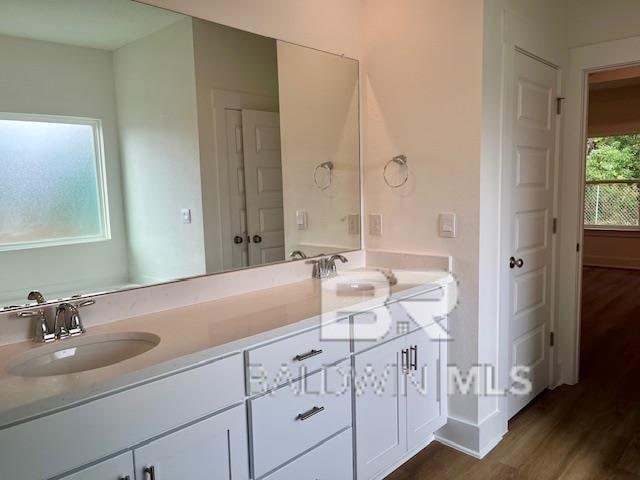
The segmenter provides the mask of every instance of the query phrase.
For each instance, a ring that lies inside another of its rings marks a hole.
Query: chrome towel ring
[[[386,184],[392,188],[398,188],[404,185],[408,181],[409,173],[408,160],[406,155],[399,155],[394,157],[386,163],[383,172],[383,177]],[[397,168],[390,169],[392,166]],[[395,174],[392,172],[395,170]]]
[[[332,173],[334,166],[333,161],[327,161],[320,164],[315,167],[313,176],[314,178],[314,184],[321,190],[325,190],[331,186],[332,182]],[[319,173],[323,174],[319,180]],[[323,180],[322,176],[326,177]]]

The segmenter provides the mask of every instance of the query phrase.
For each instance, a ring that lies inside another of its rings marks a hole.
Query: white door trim
[[[584,228],[583,224],[585,163],[584,158],[586,135],[586,116],[588,101],[587,76],[590,72],[640,64],[640,36],[625,39],[569,49],[569,65],[565,115],[564,160],[562,170],[563,188],[561,200],[560,240],[558,262],[558,297],[563,299],[558,308],[559,328],[559,351],[562,368],[561,382],[572,384],[577,383],[579,379],[582,264],[582,253],[577,251],[577,244],[582,251]]]

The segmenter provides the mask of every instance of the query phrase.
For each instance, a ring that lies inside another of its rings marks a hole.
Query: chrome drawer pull
[[[156,480],[155,470],[155,466],[148,466],[150,467],[146,467],[143,469],[143,473],[146,479],[148,475],[149,480]]]
[[[294,358],[295,361],[302,361],[315,356],[319,355],[323,353],[323,349],[315,350],[317,349],[313,349],[307,353],[296,355]]]
[[[314,406],[312,409],[304,413],[298,414],[296,418],[296,420],[304,421],[305,420],[321,412],[326,408],[324,407],[320,407]]]

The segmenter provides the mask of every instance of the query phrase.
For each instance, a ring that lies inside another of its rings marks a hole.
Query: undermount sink
[[[103,367],[137,356],[150,350],[160,343],[160,337],[151,333],[137,332],[115,333],[83,336],[59,341],[30,350],[20,355],[8,365],[7,372],[13,375],[27,377],[41,377],[76,373]]]

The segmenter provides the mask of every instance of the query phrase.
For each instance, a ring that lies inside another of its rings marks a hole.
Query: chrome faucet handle
[[[28,295],[28,300],[35,300],[38,304],[42,304],[46,303],[46,300],[44,296],[38,291],[31,291]]]
[[[45,314],[43,310],[39,310],[35,311],[27,311],[19,312],[17,315],[22,318],[32,318],[37,317],[35,328],[35,333],[33,339],[36,342],[41,342],[48,343],[54,341],[56,338],[55,332],[50,330],[48,326]]]
[[[338,260],[342,263],[347,263],[348,261],[348,259],[344,256],[339,254],[335,254],[330,257],[329,261],[335,263],[336,260]]]
[[[85,332],[77,306],[70,305],[68,309],[70,313],[69,318],[69,334],[72,336],[76,336],[81,334]],[[84,302],[80,306],[87,303],[88,302]]]
[[[303,252],[300,250],[293,250],[289,255],[289,257],[293,259],[297,257],[298,258],[302,259],[306,259],[307,257],[307,255]]]
[[[76,308],[67,303],[61,303],[56,309],[54,320],[54,333],[57,339],[64,339],[70,337],[71,335],[65,321],[66,314],[70,306],[71,307]]]

